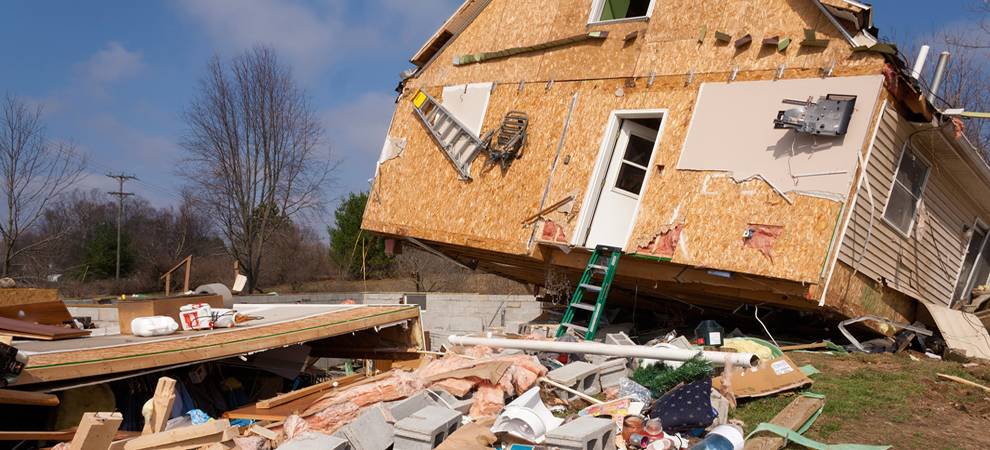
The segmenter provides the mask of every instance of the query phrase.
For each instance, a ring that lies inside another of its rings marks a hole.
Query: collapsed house
[[[872,315],[904,324],[919,320],[940,330],[950,346],[990,358],[984,321],[989,313],[972,290],[989,282],[990,169],[962,133],[962,123],[943,114],[921,95],[918,72],[911,73],[894,46],[878,41],[871,6],[852,0],[698,2],[641,0],[537,1],[467,0],[410,60],[417,68],[404,73],[397,105],[375,176],[362,227],[393,241],[417,245],[460,264],[540,286],[548,266],[563,269],[575,285],[597,245],[622,249],[611,286],[614,298],[635,295],[730,310],[746,304],[828,313],[839,318]]]

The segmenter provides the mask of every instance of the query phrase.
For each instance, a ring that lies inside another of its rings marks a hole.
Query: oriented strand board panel
[[[132,334],[131,323],[136,318],[159,316],[169,316],[181,326],[180,308],[185,305],[199,303],[207,303],[212,308],[223,308],[223,298],[218,295],[206,295],[186,296],[179,296],[125,300],[117,303],[120,330],[121,334]]]
[[[707,83],[702,86],[682,154],[677,165],[678,169],[721,171],[728,172],[737,182],[759,176],[784,193],[796,192],[845,199],[857,165],[857,157],[870,131],[869,127],[881,87],[882,76],[719,83]],[[785,128],[774,128],[773,121],[779,112],[797,107],[781,103],[781,99],[804,100],[812,98],[815,102],[829,94],[856,95],[855,108],[845,136],[815,136]]]
[[[408,342],[422,342],[421,329],[418,325],[419,311],[417,306],[315,305],[271,305],[237,304],[234,308],[249,315],[264,317],[233,328],[196,331],[179,331],[171,335],[141,338],[130,335],[93,336],[65,341],[18,343],[18,349],[28,354],[29,362],[15,386],[75,379],[100,375],[106,375],[217,359],[292,345],[408,320],[413,322],[405,331],[409,337]]]
[[[15,288],[11,289],[0,289],[0,306],[5,306],[29,303],[53,301],[57,301],[57,290],[53,289],[36,289]]]

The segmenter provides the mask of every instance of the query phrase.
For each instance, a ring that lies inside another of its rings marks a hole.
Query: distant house
[[[713,2],[678,0],[467,0],[410,61],[418,67],[404,80],[364,217],[363,229],[428,248],[462,264],[541,286],[548,266],[565,269],[575,283],[597,244],[623,248],[613,288],[615,298],[636,295],[731,310],[745,303],[850,316],[869,314],[900,322],[922,321],[938,327],[953,346],[990,358],[986,332],[977,317],[988,304],[973,301],[972,290],[990,280],[990,170],[952,121],[925,101],[894,46],[877,41],[871,6],[853,0],[757,0]],[[439,119],[419,114],[433,98],[468,134],[478,138],[502,125],[509,111],[524,112],[529,122],[521,158],[496,154],[458,143],[446,151]]]

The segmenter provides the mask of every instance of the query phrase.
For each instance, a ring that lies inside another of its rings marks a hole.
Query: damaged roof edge
[[[864,44],[857,42],[857,41],[829,10],[826,6],[822,4],[820,0],[812,0],[812,1],[828,19],[833,26],[836,27],[851,47],[858,47]],[[876,42],[876,39],[868,32],[864,28],[860,28],[859,33],[863,34],[869,39]],[[862,25],[857,23],[857,27]]]
[[[432,63],[435,58],[465,29],[491,0],[466,0],[462,5],[437,31],[420,49],[409,61],[419,67],[413,76],[416,76]],[[446,30],[447,36],[443,36]]]

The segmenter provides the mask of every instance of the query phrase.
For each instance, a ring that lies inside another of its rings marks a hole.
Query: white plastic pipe
[[[916,61],[911,73],[912,77],[919,80],[925,64],[930,48],[928,45],[923,45],[920,50]]]
[[[450,335],[447,340],[454,345],[484,345],[496,348],[555,352],[560,353],[593,354],[663,360],[686,361],[697,355],[699,351],[691,350],[656,348],[641,346],[615,345],[593,342],[569,342],[484,338]],[[709,361],[715,365],[723,366],[727,356],[734,366],[746,368],[757,366],[760,360],[756,354],[701,351],[702,359]]]

